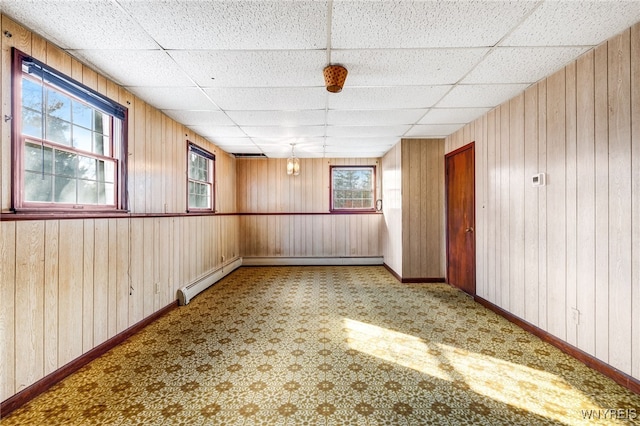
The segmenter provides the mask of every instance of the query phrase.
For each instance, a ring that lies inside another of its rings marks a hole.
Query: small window
[[[212,212],[214,204],[214,168],[215,156],[207,151],[191,143],[188,143],[188,211],[208,210]]]
[[[14,148],[15,154],[14,209],[59,210],[113,210],[126,208],[123,194],[125,170],[122,152],[124,152],[126,109],[101,95],[15,49],[14,54]]]
[[[333,166],[331,169],[331,211],[375,211],[375,166]]]

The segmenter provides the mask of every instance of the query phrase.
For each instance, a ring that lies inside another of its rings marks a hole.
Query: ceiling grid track
[[[450,94],[456,87],[460,86],[462,81],[470,74],[506,39],[532,15],[541,7],[545,0],[539,0],[537,4],[532,9],[513,25],[511,29],[505,34],[492,46],[489,49],[476,63],[473,67],[472,67],[461,77],[456,82],[439,100],[430,107],[429,107],[425,113],[416,123],[420,122],[433,108],[437,108],[438,104]],[[411,131],[411,128],[402,136],[401,140],[405,136],[407,132]]]

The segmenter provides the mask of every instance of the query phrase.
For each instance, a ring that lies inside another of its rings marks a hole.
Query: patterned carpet
[[[267,268],[241,268],[194,299],[188,306],[180,307],[1,421],[3,426],[33,424],[170,425],[459,425],[640,424],[640,396],[632,393],[475,303],[471,298],[444,284],[399,284],[383,267],[275,267]]]

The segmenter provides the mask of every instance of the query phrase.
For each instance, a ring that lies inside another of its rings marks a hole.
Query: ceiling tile
[[[56,0],[29,0],[9,1],[3,0],[1,4],[2,12],[23,25],[34,30],[52,42],[65,49],[130,49],[132,45],[139,49],[157,49],[157,45],[151,37],[126,13],[119,8],[114,6],[114,2],[109,0],[62,1]]]
[[[499,85],[458,85],[449,92],[437,106],[442,108],[451,107],[494,107],[510,99],[527,88],[530,84],[509,84]]]
[[[640,1],[511,1],[315,0],[258,1],[242,0],[201,1],[179,0],[0,0],[2,12],[64,49],[169,116],[231,152],[269,150],[271,156],[288,151],[290,142],[298,142],[300,155],[357,157],[383,154],[402,137],[442,137],[524,90],[529,84],[544,78],[583,52],[584,48],[598,43],[640,20]],[[327,62],[343,63],[349,71],[344,91],[335,95],[325,92],[321,70]]]
[[[219,108],[204,95],[200,89],[193,87],[128,87],[127,89],[146,102],[159,109],[207,110],[219,110]]]
[[[271,126],[260,126],[256,127],[250,126],[243,126],[243,130],[251,137],[262,138],[271,138],[275,137],[282,138],[318,137],[324,135],[324,126],[313,126],[293,127]]]
[[[395,110],[361,110],[357,111],[353,110],[329,110],[327,113],[327,123],[330,125],[378,125],[382,124],[386,125],[413,124],[423,116],[427,111],[427,109],[397,109]]]
[[[178,122],[187,126],[194,125],[204,125],[227,126],[231,126],[235,124],[224,112],[220,111],[183,110],[172,110],[166,109],[162,110],[165,114]]]
[[[416,125],[411,128],[404,136],[405,138],[428,137],[444,137],[448,136],[461,128],[465,124],[444,124],[440,125]]]
[[[325,151],[324,156],[326,158],[379,158],[384,156],[384,154],[390,149],[386,149],[382,150],[365,150],[343,151]]]
[[[313,87],[311,88],[210,88],[205,90],[220,108],[227,110],[241,110],[245,109],[254,110],[290,110],[321,109],[325,109],[326,89],[323,87]]]
[[[461,84],[514,83],[533,83],[553,73],[586,51],[588,47],[507,47],[495,49],[463,80]]]
[[[521,19],[536,6],[536,2],[520,1],[449,1],[445,2],[427,1],[396,1],[334,1],[333,6],[331,39],[333,48],[391,48],[436,47],[485,47],[494,45]]]
[[[234,144],[232,145],[219,145],[219,147],[228,153],[233,154],[259,154],[263,152],[256,146],[254,145],[242,145]]]
[[[256,146],[252,139],[248,137],[218,137],[213,140],[210,140],[218,146],[226,150],[224,147],[235,146]]]
[[[245,133],[237,126],[226,126],[204,125],[191,125],[186,127],[188,127],[200,135],[207,138],[230,137],[246,137]]]
[[[390,87],[345,87],[342,92],[335,94],[329,94],[328,99],[330,109],[351,109],[356,110],[379,109],[396,109],[419,108],[427,108],[433,106],[452,86],[412,86]]]
[[[564,45],[595,46],[613,35],[625,29],[640,20],[640,1],[546,1],[500,44],[504,46],[559,46]]]
[[[387,137],[366,137],[368,138],[360,137],[330,137],[326,138],[325,146],[330,147],[350,147],[355,148],[360,147],[364,148],[367,147],[373,147],[377,148],[383,146],[391,146],[398,142],[401,138],[393,136]]]
[[[289,148],[287,149],[291,149],[291,144],[295,142],[296,147],[324,145],[325,138],[316,136],[317,137],[253,137],[252,139],[257,145],[267,147],[280,146],[284,146]]]
[[[285,111],[234,111],[230,110],[226,112],[231,119],[240,125],[259,126],[287,126],[324,125],[325,121],[325,110],[317,110]]]
[[[326,52],[319,50],[305,50],[235,51],[212,51],[190,50],[188,51],[170,51],[169,54],[186,73],[199,85],[203,87],[285,87],[308,86],[324,86],[324,80],[322,71],[326,62]]]
[[[76,50],[71,52],[84,62],[88,63],[115,82],[123,86],[150,86],[161,87],[184,86],[194,86],[193,82],[187,76],[166,53],[160,50]]]
[[[402,125],[398,126],[327,126],[327,136],[348,137],[369,137],[382,136],[380,137],[392,136],[401,137],[410,127],[410,125]]]
[[[170,49],[320,49],[326,47],[326,35],[328,6],[326,1],[200,1],[184,0],[160,1],[119,0],[121,4],[163,48]]]
[[[266,155],[271,158],[287,158],[291,156],[291,146],[287,144],[288,145],[260,145],[261,148]],[[321,145],[310,145],[302,146],[296,145],[295,150],[295,155],[300,158],[321,157],[324,153],[324,147]]]
[[[468,123],[488,112],[492,108],[432,108],[417,124],[445,124]]]
[[[332,55],[332,62],[339,63],[346,67],[348,71],[346,83],[349,87],[362,86],[427,85],[454,84],[474,67],[489,50],[485,48],[470,48],[468,49],[392,49],[360,50],[333,50]]]

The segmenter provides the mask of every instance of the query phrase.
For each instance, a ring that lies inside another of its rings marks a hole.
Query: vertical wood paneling
[[[511,100],[509,104],[510,112],[510,124],[509,133],[510,141],[509,168],[509,238],[511,243],[509,250],[510,255],[509,282],[511,288],[509,305],[512,312],[521,318],[525,316],[525,256],[524,215],[525,209],[524,198],[525,186],[524,163],[524,93]]]
[[[1,352],[0,357],[0,400],[5,399],[175,300],[175,291],[193,277],[202,275],[221,264],[219,254],[223,253],[229,258],[238,255],[238,218],[225,217],[223,226],[219,217],[198,216],[190,218],[57,219],[0,223],[0,296],[5,303],[0,313]],[[185,211],[186,164],[185,128],[53,45],[2,15],[2,29],[12,33],[12,38],[1,37],[2,51],[0,71],[2,111],[9,111],[11,106],[11,47],[16,47],[103,94],[129,107],[128,156],[128,194],[130,210],[135,213],[172,213]],[[216,154],[223,171],[217,196],[223,201],[225,212],[236,212],[236,173],[235,160],[199,136],[191,133],[191,138]],[[11,187],[11,123],[2,122],[0,142],[0,202],[2,210],[10,209]]]
[[[502,307],[510,310],[510,299],[511,287],[509,281],[510,274],[511,240],[510,238],[511,228],[509,219],[510,215],[509,192],[510,178],[509,174],[510,138],[510,116],[509,103],[506,103],[499,107],[500,115],[500,172],[499,197],[500,201],[499,206],[500,211],[499,218],[501,225],[505,227],[504,231],[500,234],[499,250],[500,256],[500,299]]]
[[[59,334],[58,357],[59,366],[63,366],[83,353],[83,320],[82,316],[83,286],[84,225],[82,220],[61,220],[59,226],[59,267],[58,271],[59,283]]]
[[[139,284],[143,299],[142,319],[148,316],[155,311],[154,301],[155,297],[155,286],[157,277],[155,273],[154,262],[156,258],[156,252],[155,248],[158,244],[154,237],[155,230],[154,225],[155,219],[146,217],[143,221],[144,248],[143,269],[143,282]]]
[[[577,346],[584,351],[595,356],[595,306],[596,302],[595,291],[595,185],[594,128],[594,53],[590,51],[577,60],[576,75],[577,96],[576,121],[576,154],[577,196],[576,241],[577,248],[576,253],[577,286],[576,290],[577,308],[580,314],[577,337]]]
[[[93,346],[101,344],[109,338],[109,276],[110,272],[109,265],[109,221],[106,219],[96,219],[94,222],[93,273],[94,295],[93,304]]]
[[[419,256],[417,276],[421,276],[420,269],[432,267],[438,263],[439,259],[438,253],[429,252],[430,247],[438,247],[428,243],[437,240],[437,235],[432,235],[427,222],[432,216],[434,209],[438,210],[438,203],[431,203],[431,210],[429,207],[430,202],[428,188],[430,182],[438,184],[437,176],[438,166],[431,161],[431,155],[438,156],[437,145],[424,143],[420,145],[420,159],[424,162],[424,166],[420,168],[420,174],[419,178],[420,186],[420,191],[417,202],[419,203],[419,210],[426,219],[420,221],[420,256]],[[437,157],[438,160],[442,157]]]
[[[566,291],[565,321],[567,331],[566,340],[573,345],[577,345],[577,325],[573,318],[573,309],[577,307],[577,261],[576,257],[577,245],[577,204],[577,196],[576,135],[576,63],[572,62],[566,67],[565,112],[566,188],[566,198],[565,202],[566,210]]]
[[[503,224],[503,211],[502,206],[503,192],[502,188],[503,184],[502,179],[502,157],[503,153],[501,136],[503,132],[502,119],[502,107],[495,108],[495,154],[496,158],[495,167],[495,213],[493,217],[498,223]],[[496,252],[495,277],[495,302],[500,306],[507,308],[502,300],[509,297],[503,293],[502,276],[503,278],[503,235],[496,227],[495,242]]]
[[[487,115],[487,169],[486,173],[487,185],[486,204],[487,226],[487,267],[487,286],[484,294],[479,293],[480,296],[484,297],[493,303],[497,304],[496,289],[496,275],[498,256],[496,242],[497,223],[496,216],[497,212],[496,205],[496,187],[497,181],[496,158],[496,111],[492,110]]]
[[[539,261],[538,240],[538,195],[541,188],[533,187],[530,182],[533,176],[541,171],[538,166],[538,88],[535,84],[525,91],[525,99],[524,112],[525,116],[524,145],[524,181],[524,269],[524,296],[525,304],[524,319],[533,324],[538,324],[538,308],[537,303],[530,303],[538,300],[538,265]]]
[[[486,271],[486,197],[487,190],[486,185],[487,154],[486,131],[486,115],[475,120],[475,129],[474,133],[471,137],[475,140],[476,163],[475,168],[476,190],[475,230],[476,250],[476,294],[486,294],[486,284],[487,280]],[[440,229],[445,229],[443,224]],[[442,154],[444,157],[444,149]]]
[[[130,278],[130,237],[130,220],[117,220],[116,223],[116,280],[116,333],[124,331],[129,325],[129,301],[131,281]]]
[[[609,139],[609,257],[610,264],[609,273],[609,341],[611,346],[615,346],[617,350],[609,351],[610,364],[628,374],[631,374],[631,329],[628,325],[632,315],[631,298],[631,266],[632,230],[631,179],[631,149],[630,66],[630,31],[628,30],[608,41],[608,71]]]
[[[637,55],[631,54],[631,107],[632,127],[631,131],[632,157],[632,223],[632,310],[632,375],[640,378],[640,118],[640,71],[640,59]],[[631,28],[630,47],[631,52],[640,52],[640,24],[636,24]]]
[[[130,121],[129,122],[128,147],[129,153],[128,164],[129,186],[129,201],[132,212],[137,213],[145,212],[146,186],[145,165],[145,156],[146,120],[147,105],[143,101],[136,99],[132,107],[129,108]]]
[[[15,349],[16,354],[15,367],[16,390],[19,391],[32,384],[44,374],[44,332],[43,328],[44,312],[44,234],[45,226],[43,221],[26,221],[16,224],[16,245],[15,290],[15,312],[16,316],[15,325],[16,342]]]
[[[290,213],[328,213],[330,165],[378,165],[378,159],[361,159],[302,159],[300,175],[295,177],[286,175],[284,159],[240,159],[235,164],[235,176],[238,211],[245,213],[273,213],[269,215],[248,215],[239,217],[240,255],[247,257],[256,256],[297,257],[320,256],[351,256],[380,255],[379,249],[374,251],[366,242],[370,238],[379,239],[380,230],[376,227],[372,236],[364,218],[359,215],[299,215]],[[376,171],[377,188],[381,186],[381,170]],[[376,219],[376,226],[380,226],[380,221]]]
[[[566,310],[566,173],[565,95],[566,74],[564,69],[548,77],[547,82],[547,123],[547,170],[549,181],[547,187],[547,210],[550,219],[547,223],[547,272],[548,276],[547,305],[547,313],[548,329],[553,335],[566,339],[566,319],[564,314]]]
[[[107,310],[108,326],[107,324],[108,333],[107,337],[110,338],[117,334],[118,312],[118,253],[117,235],[118,229],[117,223],[120,221],[114,219],[108,219],[108,262],[109,266],[108,283],[108,297]]]
[[[59,302],[58,298],[59,234],[59,221],[54,221],[45,222],[45,248],[44,257],[45,261],[44,270],[44,374],[47,375],[54,371],[59,367],[58,360],[58,306]]]
[[[444,139],[403,139],[400,144],[401,163],[396,170],[400,173],[401,190],[400,201],[402,224],[402,271],[396,271],[404,278],[439,278],[445,276],[443,257],[445,252],[444,225]]]
[[[83,272],[82,309],[82,323],[83,327],[82,336],[82,341],[83,353],[88,351],[94,347],[94,338],[93,334],[94,324],[94,251],[95,247],[94,232],[94,220],[88,219],[83,221]]]
[[[157,221],[159,227],[160,235],[159,247],[160,251],[159,266],[160,271],[159,300],[156,306],[156,310],[168,305],[172,301],[175,296],[171,290],[171,286],[173,282],[173,266],[171,254],[173,249],[174,240],[173,231],[174,229],[172,225],[174,219],[170,218],[162,218]]]
[[[16,237],[16,222],[0,222],[0,277],[0,300],[4,301],[0,312],[0,346],[0,400],[4,400],[16,393],[15,384],[15,370],[16,354],[15,347],[16,343],[15,326],[16,314],[15,295]]]
[[[139,220],[130,219],[129,224],[128,244],[129,256],[128,274],[130,288],[128,292],[128,324],[131,325],[139,321],[143,318],[144,292],[144,281],[146,278],[144,275],[145,249],[144,242],[144,228],[143,221]]]
[[[462,138],[478,138],[486,134],[486,162],[480,166],[486,182],[478,192],[485,190],[486,234],[480,243],[487,247],[487,255],[478,257],[486,272],[487,285],[481,296],[499,305],[508,297],[510,304],[502,307],[633,377],[640,378],[640,325],[640,260],[640,124],[640,64],[636,52],[640,46],[640,24],[636,24],[525,91],[523,131],[514,113],[520,114],[520,95],[485,115],[486,129],[468,126],[447,138],[446,149],[450,151],[458,147]],[[529,179],[537,172],[547,172],[547,185],[539,188],[531,188]],[[509,169],[509,192],[504,191],[504,167]],[[524,268],[524,288],[520,288],[521,268]],[[503,127],[508,108],[510,128]],[[523,176],[525,184],[521,195],[518,189]],[[510,221],[503,221],[506,205]],[[521,290],[525,304],[519,306]],[[507,246],[509,257],[503,256]],[[575,319],[574,308],[580,313]]]
[[[545,330],[548,330],[547,305],[548,277],[547,270],[547,197],[548,187],[545,186],[539,189],[539,199],[538,210],[539,214],[538,229],[539,245],[538,249],[539,255],[539,283],[538,298],[537,302],[538,306],[538,326]],[[538,165],[540,170],[545,170],[548,174],[547,157],[547,81],[544,80],[539,83],[538,110]]]
[[[173,242],[171,255],[172,263],[172,270],[173,272],[170,284],[170,292],[177,291],[181,283],[185,282],[182,278],[182,269],[183,263],[181,257],[182,248],[181,227],[181,218],[171,218],[171,224],[173,231]]]
[[[607,44],[605,43],[594,50],[595,100],[594,120],[595,142],[595,236],[595,289],[596,303],[595,324],[596,357],[609,363],[609,340],[608,336],[609,322],[609,307],[607,302],[609,298],[609,243],[608,224],[609,220],[608,193],[609,184],[608,137],[608,97]]]

